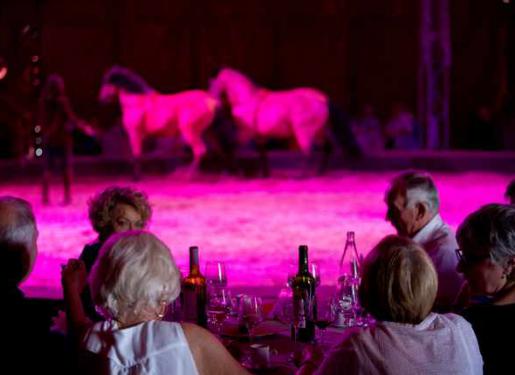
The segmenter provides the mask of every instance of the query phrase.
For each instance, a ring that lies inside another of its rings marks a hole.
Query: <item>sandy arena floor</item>
[[[322,284],[333,284],[336,278],[337,264],[345,242],[345,232],[354,229],[359,252],[366,253],[381,237],[394,231],[384,219],[385,211],[383,193],[393,173],[361,172],[337,172],[325,177],[302,180],[297,180],[279,176],[268,179],[244,180],[226,177],[208,177],[196,182],[181,181],[172,175],[164,177],[149,177],[136,185],[127,180],[81,179],[74,183],[74,205],[64,207],[58,204],[41,206],[39,184],[0,185],[0,194],[9,194],[23,197],[34,204],[39,228],[39,254],[34,271],[23,287],[30,296],[60,297],[60,265],[69,258],[78,256],[84,244],[96,239],[87,219],[87,200],[94,193],[112,184],[128,184],[144,190],[148,193],[155,212],[149,229],[168,243],[182,271],[187,270],[187,248],[194,243],[200,247],[201,261],[218,259],[226,261],[229,283],[234,286],[277,287],[284,284],[287,274],[296,265],[298,244],[309,244],[310,260],[320,264]],[[503,192],[511,176],[491,173],[433,173],[440,192],[443,217],[454,229],[469,212],[488,202],[504,202]],[[52,198],[57,203],[61,198],[61,190],[56,181]]]

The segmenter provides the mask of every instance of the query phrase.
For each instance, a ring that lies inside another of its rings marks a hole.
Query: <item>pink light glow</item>
[[[220,179],[206,177],[206,181],[191,183],[177,181],[173,177],[151,177],[136,186],[148,193],[154,208],[154,215],[150,228],[169,245],[183,273],[187,269],[188,245],[199,245],[202,266],[208,260],[225,260],[230,286],[257,286],[276,287],[284,285],[288,273],[296,263],[296,249],[299,244],[309,244],[311,261],[316,261],[321,269],[322,285],[335,284],[337,263],[344,244],[346,231],[354,229],[359,252],[366,254],[382,236],[393,232],[393,228],[384,220],[385,210],[382,195],[394,173],[352,172],[341,172],[325,177],[299,181],[276,177],[264,180],[241,180],[224,177]],[[60,265],[71,257],[78,257],[85,243],[96,239],[87,219],[87,199],[95,192],[112,184],[126,184],[125,180],[82,179],[74,185],[74,205],[70,207],[55,205],[47,207],[40,205],[39,185],[2,185],[0,193],[24,197],[34,205],[39,227],[39,253],[35,269],[23,288],[32,296],[60,297]],[[433,174],[440,191],[442,216],[454,229],[469,212],[488,202],[503,202],[503,194],[510,177],[492,173]],[[61,199],[60,190],[54,189],[54,201]]]

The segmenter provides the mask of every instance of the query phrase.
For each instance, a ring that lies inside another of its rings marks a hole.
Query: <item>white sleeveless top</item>
[[[97,322],[85,335],[82,346],[85,351],[81,357],[81,366],[87,373],[104,374],[177,374],[198,375],[198,371],[180,323],[161,321],[152,321],[144,322],[135,326],[119,329],[117,323],[112,321]]]

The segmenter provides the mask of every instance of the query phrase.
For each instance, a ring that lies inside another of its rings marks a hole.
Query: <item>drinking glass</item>
[[[241,323],[245,325],[249,335],[249,339],[251,342],[254,328],[263,320],[262,301],[260,297],[246,295],[241,297],[240,302],[239,309],[240,307],[239,315],[239,319]]]
[[[320,271],[320,269],[317,263],[311,263],[310,266],[310,272],[314,278],[316,287],[320,287],[319,286],[321,282]]]
[[[225,266],[224,262],[220,261],[210,261],[206,262],[205,271],[204,275],[209,286],[213,288],[227,288],[227,278]]]
[[[229,291],[225,289],[217,289],[210,292],[208,301],[207,306],[207,312],[208,322],[209,326],[214,328],[215,333],[219,336],[221,335],[224,323],[230,311],[231,307],[231,299]]]
[[[319,344],[323,346],[324,344],[325,331],[335,320],[335,315],[333,305],[330,301],[324,304],[320,304],[318,310],[317,319],[313,322],[318,329],[317,334],[317,340]]]

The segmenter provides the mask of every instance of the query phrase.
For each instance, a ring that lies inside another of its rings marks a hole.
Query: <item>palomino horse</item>
[[[209,92],[215,97],[221,99],[224,95],[231,109],[233,118],[237,126],[251,133],[258,138],[287,138],[294,137],[300,149],[306,156],[310,155],[317,137],[323,137],[329,120],[329,101],[327,96],[321,91],[311,88],[299,88],[283,91],[271,91],[256,86],[246,77],[238,71],[228,68],[222,68],[210,82]],[[269,172],[264,148],[260,148],[264,165],[264,173],[266,176]]]
[[[202,134],[209,126],[213,120],[217,106],[217,100],[205,91],[199,90],[193,90],[172,94],[161,94],[154,90],[140,77],[129,69],[114,65],[103,77],[100,95],[100,101],[105,102],[112,100],[118,96],[121,107],[123,125],[127,132],[132,152],[135,159],[135,176],[139,178],[139,162],[142,152],[142,143],[145,136],[150,135],[174,135],[180,132],[186,144],[191,147],[194,159],[191,168],[197,168],[203,156],[206,152],[206,146],[202,138]]]

